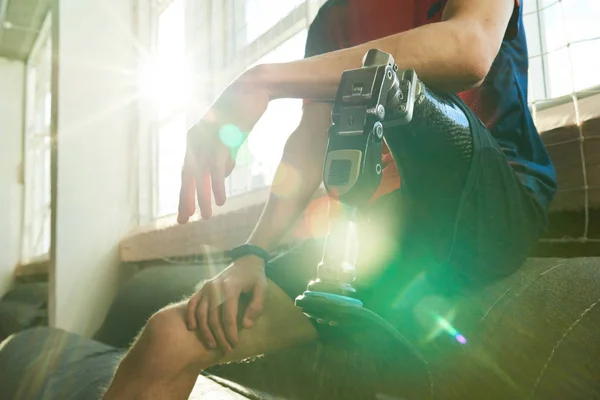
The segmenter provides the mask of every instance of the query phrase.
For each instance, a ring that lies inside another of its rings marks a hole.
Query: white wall
[[[22,186],[19,182],[19,170],[22,157],[23,88],[24,70],[24,63],[0,58],[0,297],[4,294],[11,285],[14,269],[19,262],[20,254],[22,203]]]
[[[135,223],[137,197],[135,148],[136,140],[136,105],[134,100],[137,82],[136,71],[137,64],[136,43],[132,33],[133,11],[132,0],[60,0],[59,4],[58,49],[59,53],[57,127],[58,132],[56,258],[55,272],[51,276],[55,294],[52,325],[89,336],[98,328],[113,297],[120,278],[118,246],[120,240]]]

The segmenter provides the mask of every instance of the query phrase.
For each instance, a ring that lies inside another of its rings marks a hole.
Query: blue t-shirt
[[[528,53],[522,15],[522,0],[515,0],[515,8],[499,52],[485,80],[479,87],[458,94],[482,121],[499,144],[508,161],[523,183],[542,207],[547,208],[557,190],[555,169],[535,126],[527,104],[528,78]],[[306,57],[312,56],[362,44],[366,42],[412,29],[422,25],[440,21],[446,0],[329,0],[322,7],[309,29],[306,47]]]

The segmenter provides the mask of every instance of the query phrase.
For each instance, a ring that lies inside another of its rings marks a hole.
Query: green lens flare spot
[[[228,124],[221,127],[219,131],[219,135],[220,139],[224,145],[232,149],[236,149],[240,147],[244,141],[245,135],[238,127],[232,124]]]

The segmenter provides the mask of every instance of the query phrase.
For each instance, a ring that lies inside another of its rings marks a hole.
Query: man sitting
[[[187,152],[183,168],[178,221],[185,224],[194,212],[197,199],[202,218],[210,218],[212,193],[217,205],[225,204],[225,179],[235,165],[230,151],[218,134],[232,125],[248,133],[266,110],[269,100],[281,98],[305,98],[302,121],[288,139],[277,174],[287,180],[284,187],[276,177],[267,206],[247,243],[269,252],[306,207],[321,181],[332,106],[343,71],[360,67],[365,52],[373,47],[392,54],[400,69],[414,68],[425,85],[447,95],[474,121],[470,135],[437,137],[426,131],[411,135],[387,131],[382,182],[367,211],[370,223],[363,228],[359,269],[366,272],[359,280],[359,294],[365,305],[406,331],[402,294],[419,278],[420,291],[448,295],[507,276],[519,268],[546,225],[546,210],[556,190],[555,172],[526,106],[528,58],[520,0],[473,1],[469,0],[359,0],[327,1],[309,29],[305,60],[256,66],[231,83],[201,120],[189,131]],[[118,368],[104,399],[187,399],[200,372],[210,366],[281,349],[318,338],[323,329],[304,316],[293,302],[315,275],[320,247],[307,245],[266,263],[262,258],[250,253],[234,260],[230,266],[208,282],[187,301],[169,306],[152,316]]]

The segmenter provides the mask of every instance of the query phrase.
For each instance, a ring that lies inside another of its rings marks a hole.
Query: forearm
[[[264,210],[255,228],[249,238],[247,242],[261,247],[268,251],[272,251],[281,239],[298,219],[305,209],[321,182],[322,171],[305,162],[299,163],[292,163],[288,155],[284,154],[282,161],[279,166]]]
[[[248,242],[262,247],[269,251],[273,249],[290,228],[298,219],[322,182],[323,167],[327,140],[327,129],[331,122],[331,105],[322,103],[315,103],[305,106],[300,124],[296,131],[290,135],[284,149],[282,159],[273,181],[269,198],[262,215]]]
[[[272,191],[260,219],[247,242],[261,247],[271,253],[288,231],[298,219],[305,209],[316,189],[312,190],[307,190],[302,197],[296,196],[291,198],[281,197]]]
[[[368,50],[374,48],[390,53],[394,58],[400,69],[414,68],[420,79],[430,86],[440,90],[459,92],[477,85],[486,75],[495,54],[486,41],[485,35],[475,26],[466,27],[455,21],[446,21],[422,26],[415,29],[376,40],[357,46],[309,58],[287,63],[258,66],[256,74],[271,94],[271,98],[302,98],[318,100],[327,100],[335,98],[343,71],[360,67],[363,57]]]

